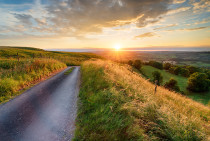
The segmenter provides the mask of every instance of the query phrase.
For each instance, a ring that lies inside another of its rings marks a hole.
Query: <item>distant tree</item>
[[[172,65],[173,64],[168,63],[164,63],[163,66],[163,67],[165,70],[169,70]]]
[[[187,88],[192,91],[197,92],[204,92],[209,90],[210,82],[209,78],[208,80],[207,77],[208,76],[204,73],[201,73],[197,72],[195,73],[194,73],[190,76],[188,80],[188,84]]]
[[[177,75],[179,75],[181,72],[181,67],[177,66],[176,66],[174,70],[174,74]]]
[[[170,67],[169,72],[173,74],[174,74],[174,71],[176,67]]]
[[[135,60],[133,64],[133,65],[136,69],[140,70],[142,66],[142,62],[139,60]]]
[[[177,82],[175,79],[171,78],[169,81],[164,84],[164,87],[170,90],[178,92],[180,91],[179,85],[178,87]]]
[[[154,83],[157,79],[158,83],[156,84],[160,85],[162,83],[163,79],[162,75],[161,74],[159,71],[155,71],[152,73],[153,77],[153,81]]]
[[[188,69],[182,68],[181,67],[180,74],[185,77],[189,77],[190,73]]]
[[[199,72],[200,71],[199,68],[192,66],[186,66],[186,69],[188,69],[191,75],[192,74],[196,72]]]
[[[128,63],[128,65],[132,66],[133,65],[133,61],[131,60],[129,60]]]
[[[155,61],[149,61],[149,65],[162,70],[163,68],[163,64]]]

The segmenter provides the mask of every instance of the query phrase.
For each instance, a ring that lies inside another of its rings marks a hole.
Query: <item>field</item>
[[[134,60],[139,59],[145,62],[154,60],[159,62],[166,61],[174,61],[176,64],[181,65],[190,65],[198,67],[206,68],[210,69],[210,52],[191,52],[177,51],[179,52],[173,51],[120,51],[116,53],[110,52],[112,51],[108,51],[106,52],[98,52],[98,54],[108,59],[122,61],[126,62],[129,60]]]
[[[158,69],[151,66],[148,66],[144,65],[141,69],[142,72],[147,78],[152,79],[152,73],[155,71],[159,71],[163,77],[163,84],[168,81],[171,79],[169,78],[173,78],[178,81],[178,85],[180,88],[180,90],[185,92],[188,97],[192,98],[192,99],[202,103],[204,104],[208,104],[210,100],[210,92],[203,93],[199,93],[191,92],[186,89],[188,80],[186,77],[184,77],[172,74],[163,70]]]
[[[209,108],[203,105],[181,95],[167,90],[159,86],[157,93],[154,95],[154,85],[140,76],[136,73],[131,71],[133,69],[128,66],[114,63],[110,61],[103,61],[99,60],[97,61],[88,61],[83,64],[81,69],[82,73],[82,83],[80,93],[79,95],[80,99],[76,128],[75,140],[120,140],[156,140],[154,141],[170,140],[174,141],[181,140],[208,140],[210,133],[208,129],[210,127],[209,122],[210,112]]]

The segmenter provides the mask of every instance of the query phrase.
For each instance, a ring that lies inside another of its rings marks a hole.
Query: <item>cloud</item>
[[[168,28],[173,27],[179,25],[177,24],[170,24],[168,25],[156,28],[153,30],[158,30]]]
[[[21,23],[27,26],[31,26],[32,24],[32,18],[34,18],[30,15],[24,14],[14,14],[15,16],[20,22]]]
[[[187,0],[174,0],[173,3],[176,4],[180,4],[185,2]]]
[[[53,29],[55,33],[64,36],[84,36],[89,33],[100,33],[104,30],[102,29],[108,27],[114,27],[134,23],[137,27],[141,28],[151,24],[157,23],[161,20],[163,15],[169,11],[169,5],[173,3],[173,0],[64,0],[53,0],[48,3],[45,9],[49,15],[46,17],[44,17],[45,20],[37,18],[38,17],[33,17],[33,23],[31,23],[31,16],[23,14],[16,14],[15,16],[19,21],[29,25],[33,28],[35,25],[34,23],[38,24],[39,26],[48,25],[48,28]],[[42,29],[37,27],[36,27],[36,29]],[[40,2],[37,3],[40,5]]]
[[[181,8],[177,8],[175,9],[169,10],[167,14],[170,15],[171,14],[175,14],[180,12],[184,12],[192,8],[190,7],[179,7]]]
[[[136,38],[143,38],[156,36],[156,34],[152,32],[148,32],[137,36],[134,37]]]
[[[187,28],[178,29],[166,30],[169,31],[195,31],[205,29],[210,28],[210,26],[203,26],[201,27]]]

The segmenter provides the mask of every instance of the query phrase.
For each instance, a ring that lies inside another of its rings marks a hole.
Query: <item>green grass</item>
[[[19,94],[18,92],[26,87],[27,87],[38,81],[51,75],[51,74],[67,67],[66,64],[63,63],[56,60],[50,59],[34,59],[27,60],[29,59],[23,59],[19,61],[15,59],[0,59],[0,103],[7,101],[15,96]]]
[[[69,66],[77,66],[81,64],[83,62],[87,60],[89,60],[93,58],[101,58],[101,57],[92,53],[82,53],[68,52],[50,51],[46,51],[41,49],[26,47],[0,47],[0,58],[9,59],[13,58],[17,59],[17,52],[20,59],[25,59],[42,58],[50,58],[55,59],[62,62],[67,64]]]
[[[151,66],[144,65],[141,69],[142,72],[147,78],[152,79],[153,77],[152,78],[152,73],[155,71],[159,71],[163,77],[163,84],[168,81],[171,79],[169,78],[173,78],[178,81],[178,86],[179,86],[181,91],[185,92],[186,95],[194,100],[195,100],[202,103],[206,105],[207,104],[209,104],[210,98],[210,91],[208,92],[203,93],[199,93],[191,92],[187,90],[187,85],[188,79],[185,77],[180,76],[176,75],[170,73],[165,71],[166,70],[160,70]]]
[[[78,110],[78,115],[76,121],[76,131],[74,141],[80,141],[84,140],[91,141],[96,141],[100,140],[107,141],[111,141],[115,140],[124,141],[128,140],[135,141],[139,140],[152,141],[163,141],[169,140],[173,141],[192,140],[206,140],[210,134],[208,128],[210,127],[209,122],[210,111],[208,107],[206,107],[201,104],[173,92],[171,92],[161,87],[159,87],[155,96],[154,93],[154,85],[147,81],[136,73],[131,72],[129,66],[119,65],[115,63],[107,61],[90,61],[86,62],[81,66],[82,78],[82,83],[79,95],[80,98]]]
[[[63,74],[67,75],[70,74],[75,68],[76,67],[72,67]]]

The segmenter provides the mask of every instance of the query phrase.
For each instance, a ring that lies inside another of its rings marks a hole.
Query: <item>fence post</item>
[[[17,52],[17,57],[19,63],[19,56]]]
[[[158,80],[155,80],[155,90],[154,94],[156,94],[158,84]]]

